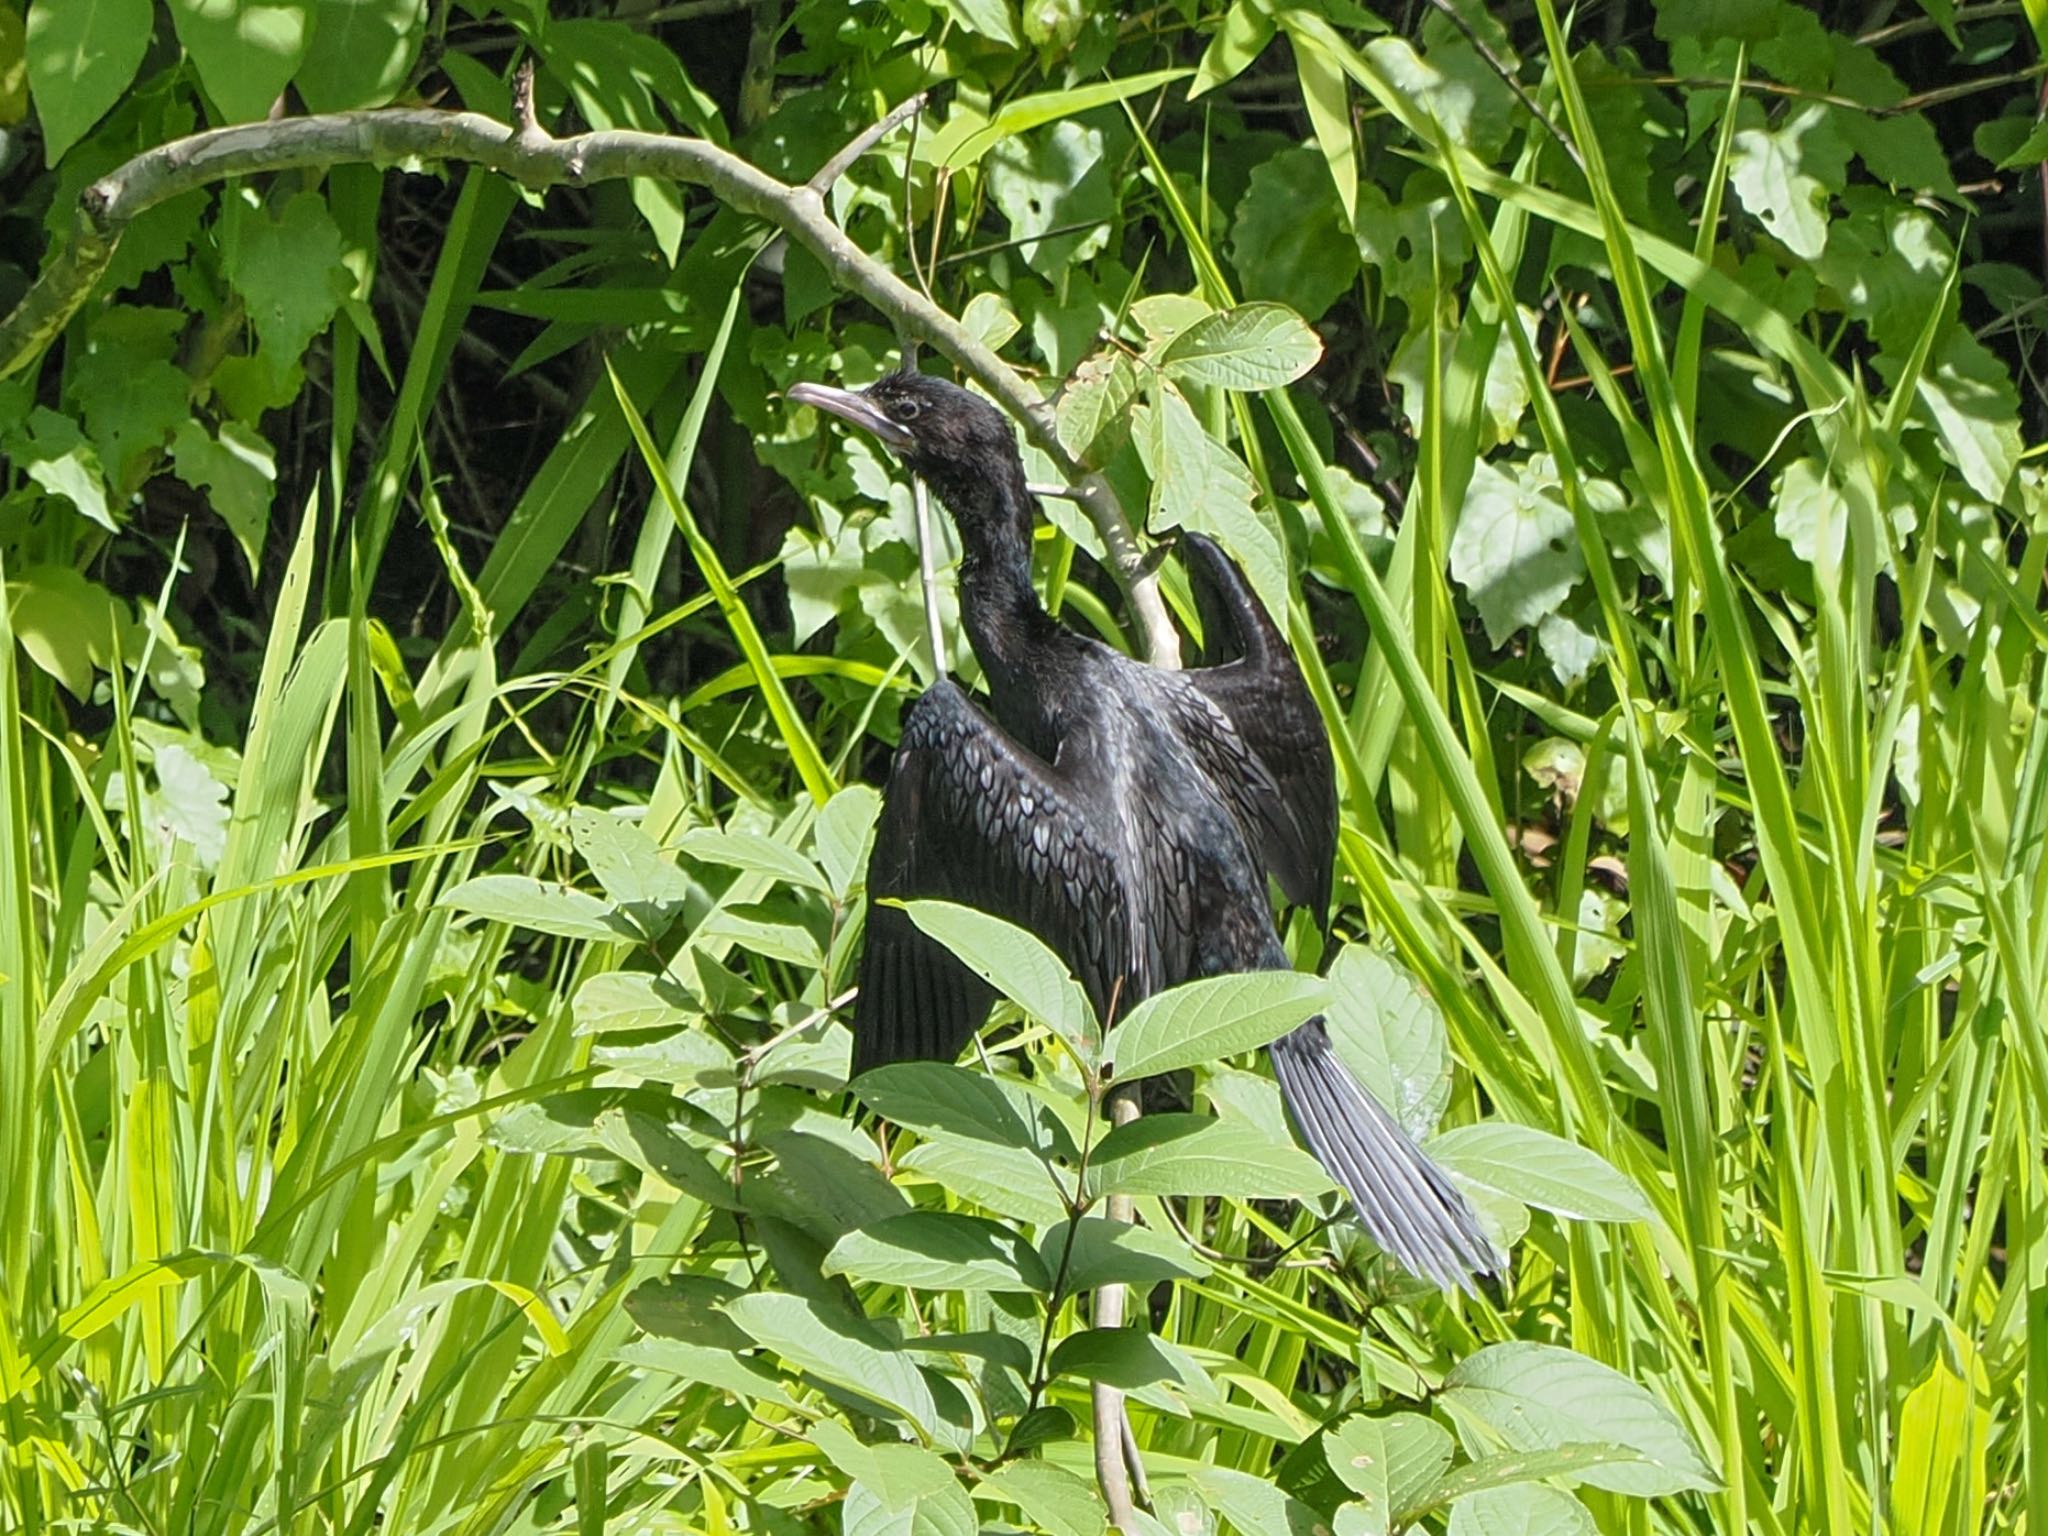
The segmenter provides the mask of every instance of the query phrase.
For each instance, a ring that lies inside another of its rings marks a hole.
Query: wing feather
[[[1290,901],[1308,907],[1320,921],[1327,921],[1337,834],[1334,765],[1324,723],[1289,647],[1236,565],[1206,536],[1185,532],[1183,540],[1195,554],[1205,597],[1205,628],[1213,634],[1219,617],[1235,636],[1241,654],[1234,661],[1181,673],[1196,696],[1182,712],[1182,733],[1232,800],[1265,868],[1271,872]]]
[[[1107,839],[1108,829],[1088,793],[1001,730],[952,681],[940,681],[910,708],[889,776],[868,871],[869,917],[854,1018],[856,1073],[897,1060],[955,1058],[984,1019],[995,995],[989,984],[916,928],[902,910],[878,903],[887,898],[949,900],[976,908],[1029,929],[1065,960],[1098,1006],[1132,965],[1130,910]]]

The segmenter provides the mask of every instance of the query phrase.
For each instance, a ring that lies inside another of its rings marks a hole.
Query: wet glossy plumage
[[[897,374],[858,394],[808,386],[792,393],[876,431],[938,494],[962,531],[962,614],[991,691],[987,712],[951,680],[937,683],[906,712],[868,872],[869,897],[938,897],[978,907],[1029,928],[1065,959],[1102,1015],[1191,977],[1289,965],[1272,923],[1265,876],[1270,871],[1289,900],[1326,915],[1337,830],[1329,741],[1291,653],[1234,564],[1208,539],[1185,537],[1211,601],[1210,627],[1230,630],[1239,658],[1219,666],[1175,672],[1144,665],[1049,618],[1030,584],[1030,528],[1035,509],[1008,421],[979,397],[923,374]],[[1270,1047],[1280,1085],[1303,1138],[1353,1198],[1367,1231],[1406,1267],[1450,1287],[1497,1261],[1461,1195],[1340,1063],[1318,1018]],[[916,929],[901,910],[871,903],[855,1018],[855,1071],[906,1059],[957,1057],[994,999],[989,986]]]

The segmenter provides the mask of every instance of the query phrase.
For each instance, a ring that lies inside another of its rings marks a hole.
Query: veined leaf
[[[1673,1413],[1640,1385],[1599,1362],[1563,1347],[1517,1340],[1488,1347],[1460,1362],[1447,1376],[1439,1400],[1461,1417],[1468,1416],[1510,1447],[1528,1452],[1581,1446],[1612,1447],[1635,1454],[1639,1461],[1589,1466],[1582,1479],[1592,1486],[1645,1497],[1719,1486],[1717,1478]]]
[[[1321,977],[1299,972],[1263,971],[1198,979],[1154,995],[1139,1003],[1112,1032],[1108,1049],[1120,1080],[1151,1076],[1217,1060],[1268,1044],[1327,1008],[1331,989]]]
[[[1501,1121],[1455,1127],[1429,1142],[1428,1152],[1447,1168],[1529,1204],[1572,1218],[1603,1221],[1648,1221],[1653,1215],[1646,1199],[1628,1179],[1596,1153],[1535,1128]]]
[[[1330,1188],[1332,1182],[1312,1156],[1296,1147],[1271,1141],[1249,1126],[1191,1114],[1150,1115],[1115,1128],[1097,1150],[1088,1170],[1091,1192],[1137,1195],[1194,1195],[1246,1199],[1296,1198],[1319,1194]]]
[[[1159,356],[1159,365],[1178,380],[1237,391],[1253,391],[1281,387],[1306,374],[1323,355],[1322,339],[1290,308],[1275,302],[1255,302],[1207,315],[1176,335]]]
[[[1071,1043],[1097,1042],[1100,1034],[1089,1002],[1057,956],[1040,940],[1022,928],[970,907],[935,900],[912,900],[901,903],[914,924],[1030,1015],[1050,1026]]]
[[[939,1211],[911,1211],[848,1233],[826,1255],[822,1273],[911,1288],[952,1291],[1048,1292],[1052,1282],[1037,1253],[1013,1230],[988,1219]]]

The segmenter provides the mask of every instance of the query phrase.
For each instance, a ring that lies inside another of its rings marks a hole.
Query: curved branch
[[[825,178],[793,187],[708,141],[622,130],[596,131],[558,139],[529,121],[517,129],[477,113],[416,109],[386,109],[307,116],[234,126],[186,137],[146,151],[84,189],[69,242],[48,262],[27,294],[0,324],[0,379],[31,365],[69,322],[107,269],[126,225],[143,212],[179,194],[235,176],[356,163],[403,168],[448,161],[481,165],[534,190],[642,176],[701,186],[741,213],[761,219],[811,251],[841,288],[866,300],[905,334],[932,343],[1010,412],[1072,482],[1082,483],[1089,472],[1058,441],[1047,404],[1027,381],[945,311],[858,247],[825,212]],[[1152,660],[1168,666],[1178,662],[1178,638],[1122,510],[1098,479],[1081,501],[1104,540]],[[857,151],[873,142],[872,130],[853,141]]]

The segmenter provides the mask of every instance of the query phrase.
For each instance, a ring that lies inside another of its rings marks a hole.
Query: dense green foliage
[[[881,454],[778,398],[795,379],[867,380],[896,360],[897,338],[805,252],[699,193],[645,180],[526,198],[493,175],[336,165],[188,192],[143,215],[58,341],[0,397],[0,1529],[262,1533],[1099,1531],[1088,1386],[1125,1387],[1152,1486],[1147,1531],[2015,1532],[2048,1503],[2048,719],[2041,711],[2046,498],[2019,402],[2038,360],[2039,223],[2013,178],[2043,156],[2021,9],[1614,1],[1579,13],[1313,0],[1118,8],[1086,0],[264,0],[0,0],[0,306],[61,257],[80,190],[135,153],[212,124],[426,101],[506,117],[513,63],[533,57],[545,121],[694,134],[796,180],[915,89],[933,101],[833,186],[828,209],[851,237],[1058,397],[1059,435],[1149,528],[1214,531],[1286,621],[1337,744],[1344,822],[1334,939],[1289,924],[1303,973],[1205,983],[1105,1022],[1029,935],[938,905],[913,915],[991,973],[1008,999],[972,1064],[889,1067],[846,1094],[846,1010],[878,780],[902,705],[928,679],[909,488]],[[1497,1291],[1447,1299],[1389,1271],[1291,1138],[1257,1046],[1321,1006],[1355,1067],[1462,1180],[1514,1259]],[[1043,586],[1070,621],[1130,644],[1093,527],[1049,502]],[[1116,1069],[1172,1072],[1186,1102],[1105,1134],[1102,1091]],[[1136,1285],[1143,1328],[1091,1329],[1086,1292]]]

